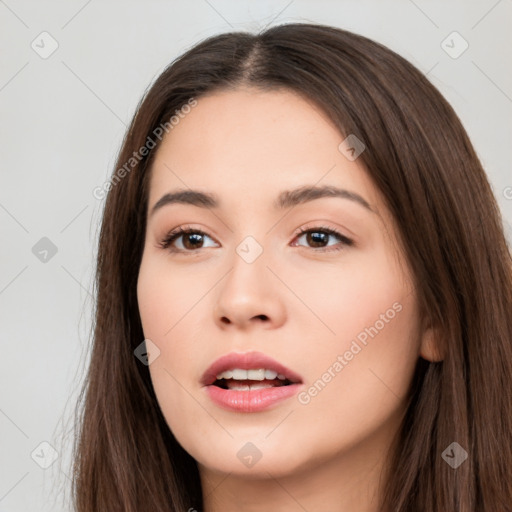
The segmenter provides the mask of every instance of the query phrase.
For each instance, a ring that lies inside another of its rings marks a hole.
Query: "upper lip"
[[[252,351],[251,352],[239,353],[233,352],[220,357],[211,364],[204,373],[201,379],[201,385],[206,386],[211,385],[217,380],[216,376],[224,371],[235,368],[244,369],[254,369],[263,368],[276,371],[278,374],[282,374],[293,383],[301,383],[302,379],[299,375],[280,363],[268,356],[260,352]]]

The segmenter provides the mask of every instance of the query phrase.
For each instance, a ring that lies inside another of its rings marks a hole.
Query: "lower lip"
[[[296,394],[300,386],[298,383],[285,386],[251,390],[247,391],[241,391],[225,389],[212,385],[206,386],[206,391],[213,402],[225,409],[232,411],[249,413],[262,411],[281,401],[291,397]]]

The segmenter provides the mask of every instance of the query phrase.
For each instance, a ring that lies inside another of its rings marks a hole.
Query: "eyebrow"
[[[372,207],[363,197],[356,193],[348,190],[328,185],[324,186],[306,186],[281,192],[273,204],[274,209],[281,210],[312,201],[320,198],[331,197],[335,197],[350,200],[358,204],[373,213],[376,213]],[[221,207],[221,201],[215,194],[203,192],[198,190],[187,189],[189,190],[180,190],[168,193],[162,196],[151,209],[150,217],[154,215],[156,211],[167,205],[174,204],[186,204],[208,209],[217,209]]]

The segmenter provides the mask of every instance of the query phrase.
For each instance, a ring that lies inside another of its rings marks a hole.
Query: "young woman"
[[[77,512],[261,511],[442,512],[504,512],[512,510],[512,259],[503,234],[500,212],[484,172],[465,131],[452,108],[417,69],[389,49],[353,33],[322,25],[290,24],[271,28],[260,34],[230,33],[208,38],[171,64],[147,91],[128,130],[111,180],[95,193],[106,195],[97,266],[97,308],[92,356],[75,450],[74,495]]]

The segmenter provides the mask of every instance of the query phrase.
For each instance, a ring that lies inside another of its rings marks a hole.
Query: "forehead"
[[[266,151],[274,158],[281,156],[281,161],[296,160],[305,153],[318,152],[320,142],[324,151],[329,148],[331,152],[337,151],[337,143],[340,136],[335,127],[329,123],[327,116],[310,102],[291,91],[285,90],[263,92],[253,89],[241,89],[239,90],[218,92],[198,99],[197,104],[165,137],[162,145],[172,150],[181,149],[180,153],[188,152],[187,158],[190,162],[196,155],[200,157],[213,156],[238,163],[250,164],[251,158],[257,157],[259,161],[264,160]]]
[[[354,191],[363,196],[380,211],[381,207],[378,194],[362,164],[358,160],[350,161],[338,147],[345,138],[324,112],[312,102],[290,90],[262,91],[254,89],[239,89],[217,92],[197,99],[197,105],[184,115],[164,138],[159,148],[151,170],[150,206],[162,195],[172,189],[198,188],[215,193],[222,201],[224,197],[246,202],[252,199],[273,203],[280,191],[307,185],[330,185]]]

